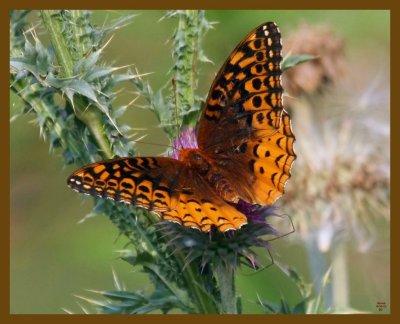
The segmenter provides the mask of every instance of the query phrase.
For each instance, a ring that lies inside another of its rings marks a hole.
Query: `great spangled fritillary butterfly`
[[[198,149],[184,148],[179,151],[179,160],[168,157],[129,157],[97,162],[83,167],[72,174],[68,179],[68,185],[77,191],[142,207],[159,214],[164,220],[171,221],[207,232],[214,226],[221,232],[238,229],[248,222],[246,216],[235,208],[235,204],[242,200],[252,204],[271,205],[283,194],[285,185],[289,177],[292,164],[296,157],[293,148],[295,138],[292,132],[290,118],[282,105],[281,71],[280,64],[282,59],[280,33],[275,23],[269,22],[258,26],[235,48],[217,75],[212,85],[203,111],[197,127]]]

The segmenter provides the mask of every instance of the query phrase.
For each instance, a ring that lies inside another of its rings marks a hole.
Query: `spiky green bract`
[[[257,268],[256,260],[257,255],[254,249],[259,247],[268,248],[268,240],[264,237],[267,235],[276,235],[276,232],[269,226],[263,224],[250,222],[239,230],[222,233],[214,229],[209,233],[205,233],[168,222],[164,222],[159,225],[167,236],[174,238],[168,244],[172,246],[179,251],[183,251],[186,256],[186,263],[198,262],[202,269],[211,264],[218,265],[235,269],[242,264],[253,268]]]

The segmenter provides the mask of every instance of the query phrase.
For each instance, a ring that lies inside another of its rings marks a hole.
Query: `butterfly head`
[[[207,157],[198,149],[182,149],[179,153],[179,160],[180,160],[186,163],[191,167],[198,171],[201,175],[206,173],[210,170],[211,166],[210,162],[209,162]]]

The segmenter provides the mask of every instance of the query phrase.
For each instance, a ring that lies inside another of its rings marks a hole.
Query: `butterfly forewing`
[[[253,31],[236,47],[218,73],[210,89],[205,108],[202,114],[198,128],[198,138],[200,147],[207,148],[219,143],[222,135],[227,139],[240,129],[240,135],[245,138],[251,135],[260,135],[260,130],[265,135],[271,134],[279,125],[280,115],[282,111],[282,90],[280,78],[281,72],[280,63],[282,58],[281,53],[282,46],[280,40],[280,33],[275,23],[270,22],[260,26]]]
[[[71,188],[83,193],[104,198],[108,198],[114,200],[158,210],[168,208],[169,193],[173,188],[166,187],[172,185],[174,181],[160,181],[160,167],[156,158],[120,158],[111,160],[94,163],[86,166],[78,170],[71,175],[68,180],[68,184]],[[174,174],[169,174],[171,178],[178,176],[178,173]]]
[[[282,103],[281,69],[280,65],[282,58],[281,52],[282,48],[280,32],[275,23],[269,22],[259,26],[249,34],[233,51],[217,75],[210,90],[203,113],[198,126],[198,136],[199,146],[209,154],[223,167],[222,172],[236,188],[242,198],[250,203],[271,204],[283,194],[285,184],[290,176],[290,169],[295,157],[293,149],[294,137],[291,128],[289,115],[284,111]]]

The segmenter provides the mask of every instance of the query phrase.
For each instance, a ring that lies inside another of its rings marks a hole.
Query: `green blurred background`
[[[79,311],[74,294],[87,296],[85,289],[112,289],[112,267],[130,290],[150,287],[145,275],[138,272],[132,273],[131,267],[118,259],[115,251],[124,248],[125,240],[105,217],[94,217],[81,224],[77,224],[92,208],[91,198],[83,198],[67,188],[66,178],[72,170],[71,166],[64,169],[62,159],[57,152],[49,156],[48,145],[39,136],[38,128],[31,121],[33,117],[28,115],[17,118],[10,126],[11,204],[10,313],[62,313],[62,307]],[[207,11],[207,19],[219,23],[206,36],[204,43],[205,53],[215,64],[202,64],[198,94],[205,95],[217,70],[234,46],[253,28],[263,22],[273,20],[280,26],[284,43],[286,34],[304,21],[311,23],[330,23],[337,33],[345,38],[348,55],[356,59],[360,54],[374,60],[388,60],[389,42],[389,11],[270,11],[232,10],[228,11]],[[168,78],[167,72],[171,64],[170,44],[166,44],[173,31],[175,21],[158,21],[164,11],[137,11],[138,15],[132,24],[118,31],[106,51],[104,59],[117,65],[135,64],[141,73],[154,72],[148,78],[155,90],[163,85]],[[389,246],[388,225],[382,225],[380,238],[376,243],[378,252],[363,254],[351,251],[350,283],[351,287],[351,307],[375,313],[377,301],[389,302]],[[299,298],[294,285],[275,267],[254,275],[240,275],[238,279],[238,290],[242,296],[246,312],[261,312],[255,303],[257,292],[263,299],[278,300],[282,294],[291,302]],[[273,243],[273,252],[277,260],[295,267],[309,282],[313,281],[309,274],[306,252],[301,244],[285,238]],[[168,140],[158,127],[152,112],[132,107],[126,114],[124,121],[134,128],[146,128],[146,130],[137,130],[137,134],[148,134],[146,141],[163,144]],[[93,18],[99,25],[121,15],[122,11],[95,11]],[[161,154],[162,149],[138,143],[137,148],[141,155]],[[136,97],[128,87],[120,93],[119,103],[128,102]],[[11,115],[21,103],[11,95]]]

